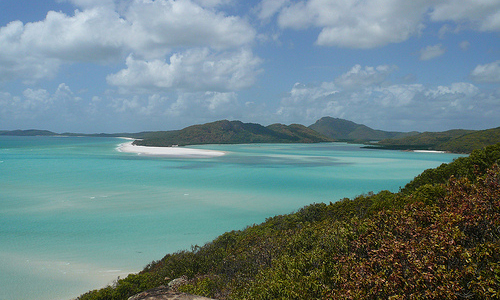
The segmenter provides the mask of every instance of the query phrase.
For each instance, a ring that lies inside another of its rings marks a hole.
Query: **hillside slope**
[[[288,126],[280,124],[276,124],[265,127],[259,124],[249,123],[244,123],[240,121],[233,121],[223,120],[205,124],[190,126],[178,131],[154,132],[145,136],[143,140],[135,141],[133,144],[147,146],[169,146],[176,145],[183,146],[188,145],[211,144],[227,144],[250,143],[301,143],[330,142],[332,140],[302,125],[295,124]]]
[[[500,142],[500,127],[491,129],[478,131],[470,130],[451,130],[443,132],[427,132],[416,135],[403,138],[383,140],[376,144],[387,149],[391,149],[404,150],[408,149],[415,150],[437,150],[454,152],[459,153],[470,153],[472,150],[477,149]]]
[[[59,134],[46,130],[41,130],[31,129],[29,130],[22,130],[4,131],[0,131],[0,136],[55,136]]]
[[[332,139],[343,141],[369,141],[403,137],[416,134],[416,132],[405,133],[401,132],[390,132],[373,129],[365,125],[354,123],[354,122],[342,119],[329,117],[323,117],[308,127]]]
[[[228,232],[202,247],[194,246],[191,250],[166,255],[163,259],[151,263],[141,272],[119,280],[114,285],[82,295],[78,300],[123,299],[144,290],[165,284],[168,278],[188,278],[178,289],[184,292],[220,299],[462,299],[498,299],[500,292],[500,166],[500,143],[474,152],[469,156],[427,171],[410,183],[399,193],[384,191],[328,204],[312,204],[292,214],[276,216],[244,230]]]

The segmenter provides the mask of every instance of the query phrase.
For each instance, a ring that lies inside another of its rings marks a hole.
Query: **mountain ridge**
[[[351,141],[368,141],[404,137],[418,134],[418,132],[404,132],[386,131],[373,129],[365,125],[356,123],[348,120],[337,118],[327,117],[323,117],[308,127],[326,136],[336,140]]]
[[[390,139],[384,140],[372,145],[376,148],[379,148],[393,150],[431,150],[446,151],[458,153],[469,153],[476,149],[480,149],[486,146],[500,142],[500,127],[484,130],[469,130],[457,129],[440,132],[425,132],[413,136],[396,139]]]
[[[483,130],[474,130],[456,129],[440,132],[406,132],[386,131],[373,129],[365,125],[338,118],[324,117],[307,127],[300,124],[285,125],[277,123],[266,126],[255,123],[244,123],[240,121],[221,120],[203,124],[192,125],[180,130],[162,131],[146,131],[134,133],[102,133],[94,134],[64,133],[60,134],[45,130],[38,130],[34,129],[26,130],[0,131],[0,136],[78,136],[101,137],[128,137],[136,139],[133,144],[147,146],[181,146],[205,144],[234,144],[257,143],[309,143],[332,142],[345,142],[365,144],[367,148],[394,150],[435,150],[459,153],[469,153],[473,150],[500,142],[500,127]]]
[[[134,141],[134,145],[149,146],[182,146],[198,144],[228,144],[251,143],[305,143],[328,142],[333,142],[333,140],[323,136],[311,129],[299,124],[286,125],[280,124],[273,124],[266,127],[255,123],[244,123],[240,121],[235,121],[222,120],[199,125],[193,125],[180,130],[159,132],[153,132],[145,135],[143,139]]]

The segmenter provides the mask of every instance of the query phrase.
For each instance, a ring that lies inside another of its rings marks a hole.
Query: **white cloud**
[[[103,7],[107,7],[114,8],[115,1],[113,0],[55,0],[58,2],[69,2],[73,4],[78,7],[85,8]]]
[[[173,102],[166,113],[172,116],[178,116],[187,117],[191,119],[202,119],[225,118],[233,114],[239,114],[238,112],[240,105],[236,93],[232,92],[225,93],[215,92],[199,92],[197,93],[180,93],[175,103]]]
[[[220,1],[198,0],[205,6],[201,6],[190,0],[155,0],[136,0],[118,13],[113,1],[71,0],[71,2],[82,7],[82,11],[78,10],[71,16],[59,12],[49,11],[43,21],[24,24],[18,20],[0,28],[0,43],[2,47],[0,54],[0,81],[20,78],[33,81],[54,76],[62,64],[76,62],[89,62],[98,63],[122,60],[129,52],[146,59],[159,59],[176,49],[185,49],[191,47],[207,47],[217,51],[225,51],[249,46],[256,37],[255,30],[242,18],[235,16],[229,16],[215,10],[214,5],[219,5],[228,1]],[[125,1],[116,6],[124,6]]]
[[[306,0],[295,2],[281,0],[277,2],[269,1],[263,2],[260,8],[260,18],[268,18],[278,12],[278,23],[282,29],[303,29],[313,27],[321,29],[315,44],[326,46],[336,46],[354,48],[373,48],[401,42],[420,34],[429,22],[438,22],[451,21],[464,26],[483,31],[500,31],[500,2],[495,0],[448,0],[442,1],[422,0],[418,1],[396,0],[368,0],[364,1],[352,0],[337,1],[323,0]],[[457,32],[448,24],[444,24],[439,32],[441,37],[448,32]]]
[[[379,93],[374,99],[375,103],[378,103],[381,107],[392,108],[399,107],[403,107],[409,105],[417,96],[425,91],[425,87],[420,84],[402,84],[398,85],[393,85],[381,88],[374,88],[374,92]]]
[[[201,6],[206,7],[214,7],[218,6],[232,4],[230,3],[234,1],[232,0],[193,0]]]
[[[447,86],[427,87],[421,84],[393,84],[381,85],[376,82],[362,86],[357,89],[343,89],[336,83],[342,76],[334,82],[326,82],[316,85],[307,85],[296,83],[286,97],[282,99],[276,114],[285,123],[300,122],[313,122],[326,115],[352,120],[359,123],[366,124],[376,129],[391,128],[397,128],[402,131],[419,130],[445,130],[455,128],[474,128],[481,125],[476,120],[480,120],[486,124],[495,122],[495,112],[500,111],[500,103],[497,95],[487,92],[482,92],[475,85],[463,82],[453,83]],[[366,69],[355,65],[354,70],[361,70]]]
[[[500,31],[500,2],[495,0],[448,0],[446,1],[439,1],[433,6],[433,10],[430,14],[432,21],[453,21],[459,23],[466,23],[482,31]]]
[[[208,91],[234,91],[249,87],[253,84],[259,71],[261,60],[253,56],[251,50],[243,50],[236,52],[215,53],[206,48],[201,49],[192,49],[185,52],[172,55],[169,62],[162,60],[147,61],[143,60],[138,60],[131,56],[127,57],[127,68],[107,77],[108,83],[112,85],[128,88],[144,89],[155,88],[165,90]]]
[[[401,42],[420,32],[423,27],[421,20],[423,14],[427,9],[427,1],[376,0],[364,1],[349,0],[345,1],[311,0],[291,4],[282,9],[279,15],[278,22],[282,28],[302,29],[313,26],[322,29],[316,41],[317,45],[350,47],[355,48],[370,48]]]
[[[270,18],[280,11],[280,9],[284,6],[289,3],[289,0],[262,0],[259,4],[257,9],[258,11],[258,17],[261,19],[266,19]]]
[[[210,9],[205,9],[189,0],[181,1],[155,0],[157,1],[137,0],[130,8],[126,15],[126,20],[132,24],[130,29],[128,43],[136,52],[148,58],[163,56],[172,48],[179,47],[194,47],[207,46],[219,50],[243,46],[252,42],[256,34],[255,30],[245,21],[239,17],[226,15]]]
[[[70,88],[64,83],[60,83],[53,93],[45,89],[38,89],[28,88],[23,91],[22,95],[14,96],[8,93],[0,93],[0,126],[9,127],[18,120],[25,121],[33,120],[36,125],[38,121],[42,124],[57,120],[67,123],[82,121],[82,115],[86,115],[89,107],[82,99],[74,94]]]
[[[7,26],[0,28],[0,43],[2,46],[0,53],[0,81],[5,81],[13,79],[24,78],[30,80],[36,80],[44,78],[51,78],[56,74],[61,64],[60,60],[43,56],[43,54],[38,52],[34,52],[28,45],[21,42],[24,28],[23,22],[16,21],[8,24]]]
[[[420,57],[419,55],[420,60],[430,60],[438,57],[443,55],[446,51],[446,50],[442,44],[436,44],[438,45],[428,46],[420,50]]]
[[[24,24],[19,21],[12,22],[0,29],[0,43],[2,47],[0,54],[0,80],[18,79],[35,80],[53,77],[58,71],[61,65],[65,62],[83,61],[88,62],[100,62],[112,60],[120,56],[123,49],[123,44],[119,39],[121,31],[122,22],[118,19],[117,15],[107,10],[96,8],[84,12],[76,11],[74,17],[69,17],[62,13],[49,11],[44,21]]]
[[[471,75],[472,79],[478,82],[495,83],[499,83],[500,81],[500,60],[488,64],[480,65],[479,65],[472,71]]]
[[[392,72],[394,72],[397,68],[393,66],[383,65],[375,67],[366,66],[364,69],[359,65],[355,65],[352,69],[335,80],[336,84],[345,89],[355,89],[375,85],[379,85],[385,82]]]
[[[292,122],[297,122],[297,120],[311,120],[318,119],[318,113],[322,114],[322,116],[329,115],[339,115],[343,109],[336,97],[340,90],[333,82],[324,82],[319,85],[310,85],[310,86],[299,83],[295,84],[287,96],[282,99],[281,104],[277,112],[278,115],[285,120]]]

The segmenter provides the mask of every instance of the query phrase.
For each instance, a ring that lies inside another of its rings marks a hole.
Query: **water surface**
[[[201,245],[226,231],[243,228],[277,214],[291,213],[308,204],[323,202],[327,203],[373,191],[388,190],[395,192],[423,170],[451,161],[458,156],[451,154],[419,153],[362,149],[360,145],[338,143],[316,144],[273,144],[192,146],[196,148],[226,151],[226,156],[205,159],[153,158],[118,152],[115,147],[124,140],[114,138],[60,137],[0,137],[0,300],[69,299],[91,289],[95,289],[110,283],[119,276],[138,271],[151,261],[160,259],[167,253],[189,248],[195,244]]]

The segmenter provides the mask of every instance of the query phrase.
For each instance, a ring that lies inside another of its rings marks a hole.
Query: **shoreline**
[[[446,151],[434,150],[411,150],[411,152],[422,153],[447,153]]]
[[[159,147],[139,146],[133,145],[133,142],[121,143],[123,144],[118,145],[117,150],[120,152],[131,153],[135,153],[139,155],[162,157],[187,158],[208,158],[219,157],[225,155],[226,153],[222,151],[199,149],[188,148],[180,147]]]

